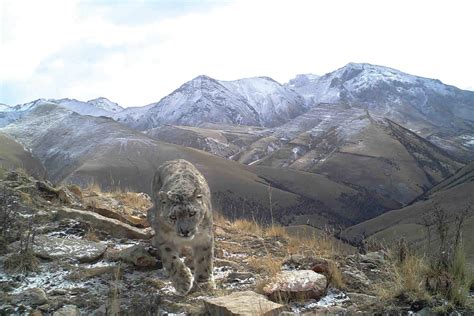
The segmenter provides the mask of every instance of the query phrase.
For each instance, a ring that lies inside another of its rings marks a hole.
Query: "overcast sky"
[[[102,95],[124,106],[140,106],[157,101],[187,81],[201,74],[205,74],[217,79],[228,80],[256,76],[269,76],[282,83],[301,73],[325,74],[350,62],[364,62],[392,67],[413,74],[437,79],[464,89],[474,90],[474,1],[403,1],[358,0],[336,1],[299,0],[277,1],[220,1],[162,0],[96,1],[0,0],[0,103],[13,105],[41,98],[74,98],[85,101]]]

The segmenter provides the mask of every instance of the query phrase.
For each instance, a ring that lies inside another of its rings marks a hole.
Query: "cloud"
[[[0,56],[0,102],[12,104],[41,97],[54,98],[70,97],[88,100],[102,95],[126,106],[137,106],[155,102],[195,76],[206,74],[217,79],[230,80],[243,77],[267,75],[283,83],[298,73],[326,73],[352,61],[385,65],[418,75],[440,79],[444,82],[462,87],[473,86],[474,53],[469,34],[474,27],[470,14],[473,5],[468,1],[449,2],[445,1],[307,1],[213,1],[203,2],[181,1],[65,1],[7,1],[2,6],[2,33]]]

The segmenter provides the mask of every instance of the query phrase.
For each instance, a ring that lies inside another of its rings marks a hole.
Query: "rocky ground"
[[[0,183],[2,227],[0,245],[0,314],[45,315],[170,315],[203,314],[238,315],[347,314],[361,312],[430,313],[430,304],[401,298],[397,301],[386,299],[384,290],[391,275],[391,262],[388,252],[381,250],[360,254],[349,247],[341,248],[324,235],[293,238],[281,227],[262,228],[255,223],[246,221],[230,222],[216,215],[215,226],[216,252],[214,273],[217,287],[212,293],[197,291],[186,296],[178,295],[167,278],[155,249],[149,241],[153,233],[145,221],[146,209],[151,206],[150,198],[144,194],[119,192],[105,193],[93,188],[84,191],[75,186],[57,188],[46,182],[35,180],[19,172],[9,172]]]

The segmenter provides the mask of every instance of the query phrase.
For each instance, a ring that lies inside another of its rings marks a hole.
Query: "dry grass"
[[[94,229],[90,228],[89,228],[84,236],[84,239],[91,241],[97,242],[101,240],[100,239],[97,235]]]
[[[412,302],[424,300],[428,300],[430,296],[426,289],[425,284],[427,272],[429,271],[429,267],[424,258],[409,254],[402,263],[395,259],[390,260],[386,270],[388,277],[385,282],[377,286],[376,289],[377,296],[388,301],[395,299],[401,299]]]
[[[231,223],[233,229],[234,229],[241,232],[246,233],[252,234],[258,236],[262,236],[264,231],[264,230],[256,221],[252,221],[245,219],[238,219]]]
[[[327,277],[328,279],[328,284],[329,284],[334,287],[339,289],[343,289],[345,286],[344,280],[341,272],[335,261],[330,260],[328,264],[328,273]]]
[[[269,254],[261,257],[250,257],[247,263],[249,267],[260,275],[264,277],[270,277],[275,275],[281,271],[281,267],[283,262],[283,258],[277,258]]]
[[[149,200],[142,195],[137,193],[131,192],[123,192],[119,193],[113,193],[116,199],[120,201],[124,204],[132,208],[138,209],[142,210],[150,208],[152,204]]]
[[[97,183],[95,182],[93,182],[91,183],[83,190],[89,193],[95,193],[100,194],[98,193],[103,193],[102,187]]]
[[[12,254],[5,260],[4,265],[5,271],[11,273],[24,273],[31,272],[39,270],[39,261],[37,257],[33,253],[30,249],[26,251]]]
[[[282,226],[275,224],[274,224],[269,227],[265,229],[264,234],[267,237],[278,237],[286,239],[289,239],[289,236],[287,230]]]
[[[303,237],[291,237],[288,243],[287,249],[289,254],[299,254],[307,256],[317,256],[327,258],[332,258],[338,254],[338,250],[333,240],[327,236],[314,234],[313,236]]]

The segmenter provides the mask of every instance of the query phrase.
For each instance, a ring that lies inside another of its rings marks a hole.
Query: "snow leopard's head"
[[[196,188],[183,187],[181,186],[166,192],[160,191],[156,192],[155,205],[156,209],[159,210],[159,216],[161,216],[161,220],[175,229],[177,236],[187,239],[192,239],[197,232],[199,225],[202,221],[209,206],[208,198],[204,195]]]

